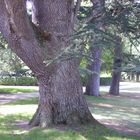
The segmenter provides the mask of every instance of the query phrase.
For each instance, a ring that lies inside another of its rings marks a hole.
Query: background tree
[[[119,85],[121,77],[121,73],[122,69],[121,71],[122,61],[122,39],[120,37],[116,37],[116,46],[114,48],[114,59],[113,66],[112,75],[112,79],[110,87],[109,94],[115,95],[119,95]]]
[[[94,96],[99,96],[100,77],[101,59],[101,50],[103,42],[103,36],[102,36],[100,31],[98,30],[104,30],[104,25],[103,20],[105,11],[104,10],[105,1],[103,0],[90,0],[92,1],[88,1],[89,5],[90,6],[85,6],[81,7],[81,13],[86,15],[84,19],[85,20],[82,20],[85,25],[86,22],[86,28],[90,30],[92,30],[92,34],[90,35],[89,46],[90,44],[89,50],[89,54],[91,59],[92,60],[87,63],[89,63],[87,67],[88,67],[89,71],[91,71],[88,77],[88,82],[86,88],[86,94]]]
[[[112,76],[112,82],[111,84],[109,93],[113,95],[119,95],[119,84],[121,75],[122,67],[121,69],[122,61],[122,53],[123,35],[131,40],[135,40],[131,37],[134,36],[138,39],[139,38],[137,34],[139,34],[139,22],[138,24],[139,19],[137,17],[137,12],[138,8],[136,8],[134,1],[115,1],[111,3],[112,7],[111,9],[110,7],[111,12],[110,19],[114,19],[114,29],[113,29],[116,34],[116,43],[114,51],[115,57],[114,55],[114,60]]]

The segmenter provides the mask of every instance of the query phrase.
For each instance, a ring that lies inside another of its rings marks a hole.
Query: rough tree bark
[[[121,75],[121,70],[122,56],[122,41],[120,37],[118,35],[116,38],[116,45],[114,49],[114,55],[115,53],[113,65],[112,76],[111,86],[110,87],[109,94],[113,95],[117,95],[115,96],[119,95],[119,86]]]
[[[25,1],[21,0],[0,0],[0,30],[7,41],[11,49],[26,63],[35,74],[38,80],[39,86],[39,91],[40,95],[38,108],[31,121],[30,120],[30,125],[35,126],[40,125],[41,127],[45,127],[50,126],[54,124],[75,124],[88,123],[95,122],[89,110],[86,102],[82,92],[82,87],[80,83],[80,78],[79,73],[77,68],[79,64],[77,60],[73,58],[74,59],[59,61],[53,61],[64,48],[68,47],[70,42],[67,41],[73,30],[75,15],[79,5],[76,6],[76,10],[74,10],[74,0],[45,0],[33,0],[33,8],[32,23],[29,19],[27,15]]]
[[[89,78],[88,84],[86,88],[86,93],[87,95],[96,96],[100,96],[99,90],[100,86],[100,76],[101,60],[101,50],[100,46],[102,38],[101,35],[97,34],[93,36],[92,43],[91,51],[93,59],[94,59],[93,63],[92,61],[89,67],[89,70],[93,72],[94,73],[90,75]],[[97,16],[96,21],[92,21],[92,20],[89,22],[94,22],[96,26],[99,30],[103,30],[104,28],[103,20],[104,14],[104,9],[105,1],[103,0],[91,0],[93,4],[93,9],[94,9],[93,11],[96,16]]]

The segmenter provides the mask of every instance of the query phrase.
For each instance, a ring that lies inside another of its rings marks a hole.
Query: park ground
[[[120,96],[115,97],[110,95],[106,94],[109,89],[108,85],[100,88],[102,94],[101,97],[94,97],[86,96],[87,101],[89,106],[89,108],[95,118],[102,124],[106,126],[106,128],[101,126],[89,126],[91,125],[76,127],[72,127],[68,128],[64,126],[60,126],[53,128],[45,129],[35,128],[31,128],[28,126],[28,122],[33,114],[37,107],[38,98],[38,87],[10,87],[0,86],[0,140],[140,140],[140,83],[135,83],[123,82],[120,86],[120,92],[121,90]]]

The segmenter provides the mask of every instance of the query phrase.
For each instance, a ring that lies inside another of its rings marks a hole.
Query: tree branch
[[[103,17],[105,13],[103,12],[105,0],[90,0],[93,6],[92,7],[92,11],[90,16],[86,18],[85,18],[80,22],[84,24],[85,24],[89,22],[94,19],[102,18]]]
[[[17,34],[18,34],[19,37],[23,37],[29,40],[30,39],[33,37],[33,31],[30,25],[29,18],[28,20],[26,9],[26,5],[25,1],[21,0],[14,0],[10,1],[8,0],[4,0],[6,7],[6,11],[7,9],[9,23],[10,25],[11,33],[14,32]]]
[[[0,30],[2,34],[8,43],[9,47],[24,61],[35,74],[37,76],[39,76],[44,75],[45,69],[45,65],[43,62],[43,54],[41,48],[37,47],[39,46],[34,34],[33,30],[30,24],[26,13],[26,9],[25,4],[23,0],[0,0]]]
[[[75,22],[78,12],[79,11],[82,0],[77,0],[75,7],[74,14],[74,22]]]
[[[5,5],[3,0],[0,0],[0,31],[6,40],[7,40],[9,32],[8,33],[9,29],[9,23],[8,25],[6,21],[9,20],[7,18],[7,14]]]

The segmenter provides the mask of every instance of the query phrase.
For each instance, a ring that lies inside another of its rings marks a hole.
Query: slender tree
[[[132,46],[133,45],[135,44],[132,42],[139,39],[139,18],[138,10],[139,12],[139,5],[137,2],[133,1],[126,0],[125,2],[124,0],[120,1],[117,0],[112,3],[112,8],[110,9],[112,18],[109,19],[114,19],[114,26],[113,24],[114,29],[113,30],[115,34],[114,35],[116,44],[115,42],[115,44],[114,55],[115,53],[114,60],[112,75],[112,80],[110,88],[109,94],[115,95],[119,95],[119,84],[121,76],[122,55],[122,48],[123,42],[122,35],[126,37],[130,40]]]
[[[116,39],[116,45],[114,49],[114,60],[113,65],[112,76],[112,80],[109,92],[109,94],[114,95],[119,95],[119,85],[121,76],[121,72],[122,58],[122,41],[121,37],[117,36]]]
[[[34,73],[38,79],[39,87],[39,91],[40,95],[38,108],[32,119],[29,123],[33,126],[39,125],[43,127],[49,126],[53,124],[77,124],[88,122],[95,122],[89,110],[86,102],[82,92],[82,87],[80,83],[80,78],[78,69],[79,61],[75,58],[68,59],[61,61],[57,61],[56,59],[63,49],[67,48],[70,44],[69,39],[70,36],[73,32],[74,25],[81,1],[82,0],[77,0],[76,5],[73,0],[36,0],[32,0],[32,22],[28,17],[26,9],[26,2],[22,0],[0,0],[0,30],[4,37],[7,41],[10,47],[25,63]]]
[[[103,36],[99,33],[98,32],[92,36],[92,41],[90,49],[93,60],[88,67],[89,69],[92,73],[89,77],[88,86],[87,84],[86,90],[86,94],[93,96],[98,96],[100,95],[99,91],[100,85],[100,77],[101,61],[101,48]],[[90,20],[90,24],[91,23],[95,25],[95,28],[99,29],[97,30],[102,30],[103,32],[104,28],[104,25],[103,20],[104,16],[105,0],[91,0],[91,1],[93,5],[93,12],[96,16],[96,19],[95,17]]]

